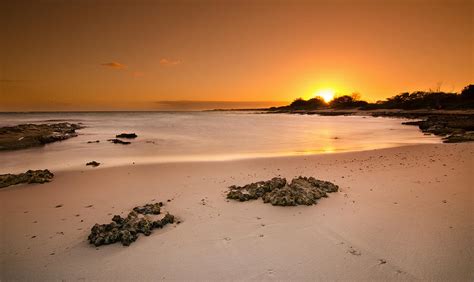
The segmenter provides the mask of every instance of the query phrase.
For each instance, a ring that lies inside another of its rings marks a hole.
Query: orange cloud
[[[112,62],[108,63],[102,63],[101,65],[103,66],[112,68],[117,69],[123,69],[127,67],[126,65],[116,62]]]
[[[166,66],[173,66],[181,64],[181,60],[171,60],[166,58],[162,58],[159,63],[161,64],[159,65]]]

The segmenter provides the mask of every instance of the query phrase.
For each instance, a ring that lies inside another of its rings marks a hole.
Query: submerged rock
[[[119,139],[110,139],[106,140],[108,141],[115,144],[119,144],[126,145],[131,144],[131,142],[125,141],[123,141]]]
[[[162,203],[156,203],[154,204],[147,204],[143,206],[136,206],[124,219],[119,215],[114,215],[110,224],[96,224],[91,228],[91,232],[88,237],[89,243],[97,246],[111,244],[118,242],[125,246],[128,246],[136,240],[140,233],[148,236],[152,233],[153,229],[162,228],[166,225],[174,222],[174,216],[168,213],[160,219],[152,218],[161,213]]]
[[[76,130],[83,128],[81,125],[64,122],[63,123],[49,124],[22,124],[15,126],[0,128],[0,150],[9,150],[22,149],[44,145],[48,143],[65,140],[77,136]]]
[[[89,166],[96,167],[100,165],[101,164],[95,161],[91,161],[91,162],[86,163],[86,166]]]
[[[6,174],[0,175],[0,188],[9,187],[7,186],[23,183],[38,183],[42,184],[43,183],[50,182],[55,175],[46,169],[44,170],[28,170],[27,172],[18,174]]]
[[[123,138],[132,139],[137,138],[137,135],[134,133],[123,133],[116,135],[116,138]]]
[[[286,178],[274,178],[268,181],[262,181],[245,185],[246,186],[231,186],[226,198],[242,201],[246,201],[261,198],[266,203],[270,203],[273,205],[285,206],[308,205],[316,204],[316,201],[322,197],[327,197],[327,193],[335,192],[338,191],[338,186],[330,182],[318,180],[312,177],[300,177],[302,176],[292,179],[291,183],[287,183]]]

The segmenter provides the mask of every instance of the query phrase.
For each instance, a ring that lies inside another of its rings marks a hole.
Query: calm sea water
[[[87,127],[79,131],[78,137],[40,147],[10,152],[0,152],[0,173],[17,172],[29,169],[48,168],[54,170],[84,168],[86,162],[93,160],[102,163],[101,167],[135,163],[225,160],[260,157],[312,154],[366,150],[422,143],[440,143],[439,138],[423,135],[417,127],[401,125],[402,119],[379,118],[355,116],[336,116],[332,117],[308,115],[272,114],[260,114],[245,112],[120,112],[107,113],[0,113],[0,126],[13,125],[24,123],[79,122]],[[113,144],[105,141],[122,132],[134,132],[139,136],[128,145]],[[88,144],[91,140],[100,140],[100,143]]]

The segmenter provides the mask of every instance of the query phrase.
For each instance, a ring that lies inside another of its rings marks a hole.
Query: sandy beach
[[[51,183],[13,186],[0,190],[1,210],[1,280],[303,280],[433,280],[472,281],[474,260],[474,177],[473,172],[474,143],[459,144],[427,144],[356,152],[215,162],[191,162],[88,168],[81,170],[54,171],[55,177]],[[340,186],[340,191],[320,200],[316,206],[275,207],[258,200],[244,203],[226,200],[225,195],[228,186],[266,180],[279,175],[289,178],[302,175],[331,181]],[[95,248],[86,241],[90,228],[96,223],[108,223],[114,214],[125,215],[132,207],[155,201],[165,201],[164,209],[174,214],[181,222],[156,231],[148,237],[140,236],[136,242],[127,248],[117,244]]]

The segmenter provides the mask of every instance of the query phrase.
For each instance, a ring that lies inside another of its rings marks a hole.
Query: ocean
[[[99,168],[122,165],[167,162],[202,161],[218,161],[251,158],[316,154],[369,150],[399,146],[427,143],[441,143],[440,138],[425,135],[414,126],[406,126],[401,124],[405,119],[393,118],[353,116],[327,116],[284,114],[261,114],[253,112],[79,112],[69,113],[60,112],[56,113],[0,113],[0,127],[25,123],[43,123],[64,122],[81,123],[86,128],[78,130],[79,136],[60,142],[52,143],[42,147],[0,153],[0,173],[20,172],[29,169],[39,169],[64,170],[84,168],[86,163],[93,160],[102,163]],[[138,138],[131,140],[132,144],[128,145],[112,144],[107,140],[122,132],[136,133]],[[100,139],[100,143],[86,143]]]

